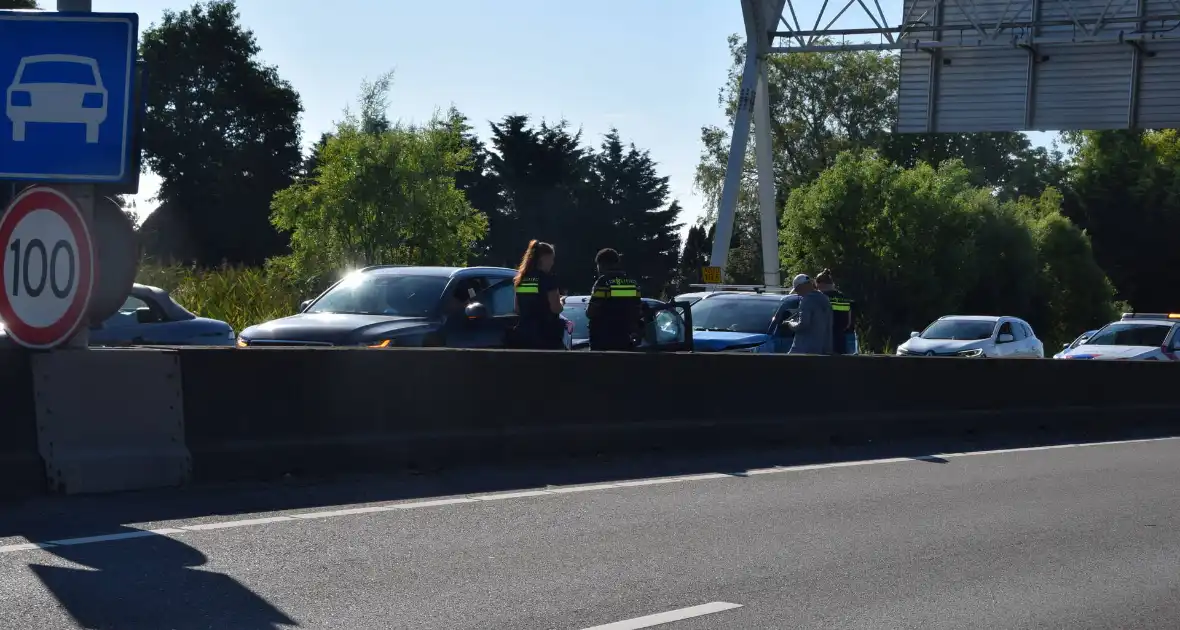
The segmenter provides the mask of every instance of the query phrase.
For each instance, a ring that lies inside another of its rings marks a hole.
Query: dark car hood
[[[371,315],[314,313],[310,314],[300,314],[275,320],[247,328],[240,335],[246,342],[267,341],[322,343],[345,345],[415,333],[437,328],[438,322],[424,318]]]

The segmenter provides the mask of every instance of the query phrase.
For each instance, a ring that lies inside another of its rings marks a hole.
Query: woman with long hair
[[[515,333],[516,345],[520,347],[539,349],[562,349],[564,330],[560,315],[563,309],[556,279],[552,272],[555,259],[555,250],[552,245],[535,239],[530,241],[519,266],[514,281],[517,313],[519,318]]]

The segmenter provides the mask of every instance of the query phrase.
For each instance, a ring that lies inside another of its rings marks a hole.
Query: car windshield
[[[1091,346],[1144,346],[1161,347],[1172,326],[1167,324],[1123,323],[1113,323],[1104,328],[1088,340],[1084,345]]]
[[[714,297],[701,300],[691,305],[691,310],[694,330],[703,331],[727,331],[765,334],[769,332],[772,321],[779,308],[780,304],[779,300]]]
[[[73,62],[51,61],[28,63],[24,68],[19,79],[20,84],[31,84],[54,83],[92,86],[96,83],[93,69],[87,64]]]
[[[588,320],[585,304],[575,304],[567,303],[564,308],[561,314],[574,323],[574,329],[571,337],[577,339],[589,339],[588,326]]]
[[[381,315],[408,317],[428,317],[436,311],[449,278],[441,276],[363,274],[359,273],[342,281],[309,307],[305,313],[327,313]]]
[[[982,320],[944,319],[931,324],[921,335],[922,339],[937,340],[954,340],[959,341],[990,339],[995,326],[995,322]]]

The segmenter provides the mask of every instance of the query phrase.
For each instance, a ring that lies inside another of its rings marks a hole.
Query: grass
[[[203,269],[181,266],[162,266],[145,263],[141,265],[136,282],[168,290],[178,303],[197,315],[227,322],[237,331],[256,324],[297,313],[299,302],[315,295],[307,284],[294,282],[280,273],[261,268],[224,266],[212,269]]]

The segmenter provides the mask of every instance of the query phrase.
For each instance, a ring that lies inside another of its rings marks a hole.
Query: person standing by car
[[[828,298],[832,309],[832,324],[833,342],[832,353],[837,355],[850,354],[855,354],[855,345],[854,336],[855,332],[854,307],[854,302],[839,290],[836,285],[830,269],[825,268],[815,278],[816,288]]]
[[[530,241],[514,279],[516,308],[519,319],[513,334],[512,347],[532,349],[563,349],[564,327],[560,315],[563,310],[556,279],[552,272],[555,259],[555,250],[552,245],[535,239]]]
[[[793,342],[788,354],[831,354],[833,337],[832,326],[832,307],[827,297],[817,289],[811,278],[805,274],[798,274],[792,279],[793,292],[801,296],[799,308],[795,317],[786,322],[795,334]]]
[[[599,251],[595,260],[599,275],[594,284],[586,310],[589,326],[589,339],[591,351],[630,350],[635,347],[634,337],[639,334],[643,303],[636,283],[621,269],[621,257],[615,249],[606,248]]]

